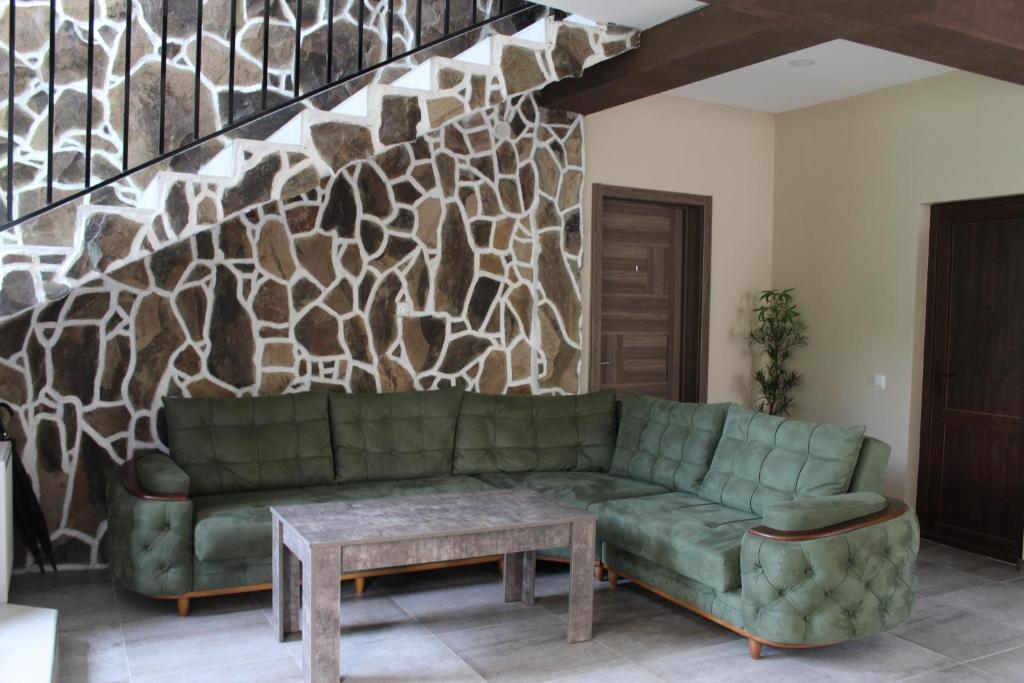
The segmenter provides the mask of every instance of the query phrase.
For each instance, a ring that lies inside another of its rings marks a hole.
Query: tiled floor
[[[745,642],[730,632],[625,583],[613,592],[603,583],[596,588],[594,640],[573,646],[566,645],[567,573],[564,567],[545,565],[539,571],[536,607],[505,603],[494,566],[383,578],[369,585],[366,595],[356,599],[347,583],[343,589],[342,667],[346,682],[427,681],[437,683],[469,681],[535,681],[641,683],[660,681],[811,681],[884,680],[945,681],[1024,681],[1024,580],[1012,566],[925,542],[920,559],[918,604],[912,619],[893,632],[822,649],[799,651],[766,650],[762,661],[750,660]],[[271,682],[299,680],[300,642],[277,643],[270,630],[268,593],[197,600],[188,619],[177,618],[173,603],[144,599],[114,587],[107,572],[70,573],[15,578],[13,601],[60,609],[60,667],[63,681],[116,682]]]

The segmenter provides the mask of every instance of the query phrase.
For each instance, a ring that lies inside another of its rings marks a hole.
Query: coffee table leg
[[[283,642],[287,636],[300,630],[300,598],[299,575],[300,570],[298,558],[283,543],[281,522],[275,518],[273,523],[272,584],[272,609],[275,629],[279,642]]]
[[[523,596],[523,557],[524,553],[520,552],[505,553],[504,558],[504,577],[505,601],[512,602],[521,600]]]
[[[535,599],[534,594],[536,570],[536,551],[530,551],[522,552],[522,578],[521,591],[522,601],[527,605],[535,605]]]
[[[593,519],[572,523],[571,540],[569,622],[568,639],[570,643],[582,642],[591,639],[592,633],[593,583],[593,565],[595,550],[595,523]]]
[[[303,671],[305,683],[337,683],[340,677],[340,593],[341,551],[336,547],[312,547],[309,552],[309,560],[302,565],[303,585],[302,629],[303,633]]]

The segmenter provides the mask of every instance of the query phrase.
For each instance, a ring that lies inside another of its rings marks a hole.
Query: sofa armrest
[[[786,532],[814,532],[817,537],[824,531],[831,533],[843,533],[851,522],[877,523],[880,512],[884,513],[892,506],[895,517],[907,507],[901,500],[888,500],[880,494],[861,492],[814,498],[802,498],[770,506],[764,512],[764,525],[751,531],[756,535],[777,540],[787,540]]]
[[[830,643],[868,635],[892,628],[907,619],[914,605],[916,588],[916,562],[920,540],[918,521],[914,511],[901,501],[889,499],[884,510],[818,529],[790,531],[760,527],[747,531],[742,540],[740,553],[743,627],[764,642],[807,645]]]
[[[170,457],[162,453],[145,453],[127,461],[121,468],[121,481],[124,488],[131,495],[144,500],[165,501],[186,501],[189,497],[190,477]]]
[[[104,540],[113,573],[119,584],[132,591],[151,596],[175,597],[192,591],[193,567],[193,503],[185,493],[160,493],[149,490],[140,483],[137,463],[154,456],[147,455],[123,464],[120,478],[110,477],[107,482],[108,529]],[[166,480],[160,486],[151,481],[149,468],[144,467],[144,482],[157,487],[171,486]],[[155,461],[152,470],[163,470],[166,464]]]

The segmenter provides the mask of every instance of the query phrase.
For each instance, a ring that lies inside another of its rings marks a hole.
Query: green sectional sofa
[[[763,645],[808,648],[881,632],[907,619],[913,607],[919,532],[916,516],[904,503],[879,495],[889,446],[864,434],[864,428],[809,423],[764,415],[729,404],[685,404],[628,394],[620,405],[610,391],[574,396],[488,396],[455,389],[374,395],[314,392],[263,398],[165,399],[168,452],[136,455],[108,485],[109,551],[114,576],[127,590],[175,601],[184,616],[193,597],[270,588],[270,505],[525,487],[598,514],[598,574],[615,585],[621,576],[745,636],[756,659]],[[542,554],[552,560],[565,556],[565,549],[554,548]],[[361,592],[364,575],[349,576]],[[388,573],[426,568],[397,567]]]

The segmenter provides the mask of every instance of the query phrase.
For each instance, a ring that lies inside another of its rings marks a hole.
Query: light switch
[[[873,388],[880,390],[885,390],[887,383],[887,379],[886,375],[880,374],[875,374],[873,377]]]
[[[409,304],[404,302],[397,304],[396,311],[398,316],[409,316]]]

